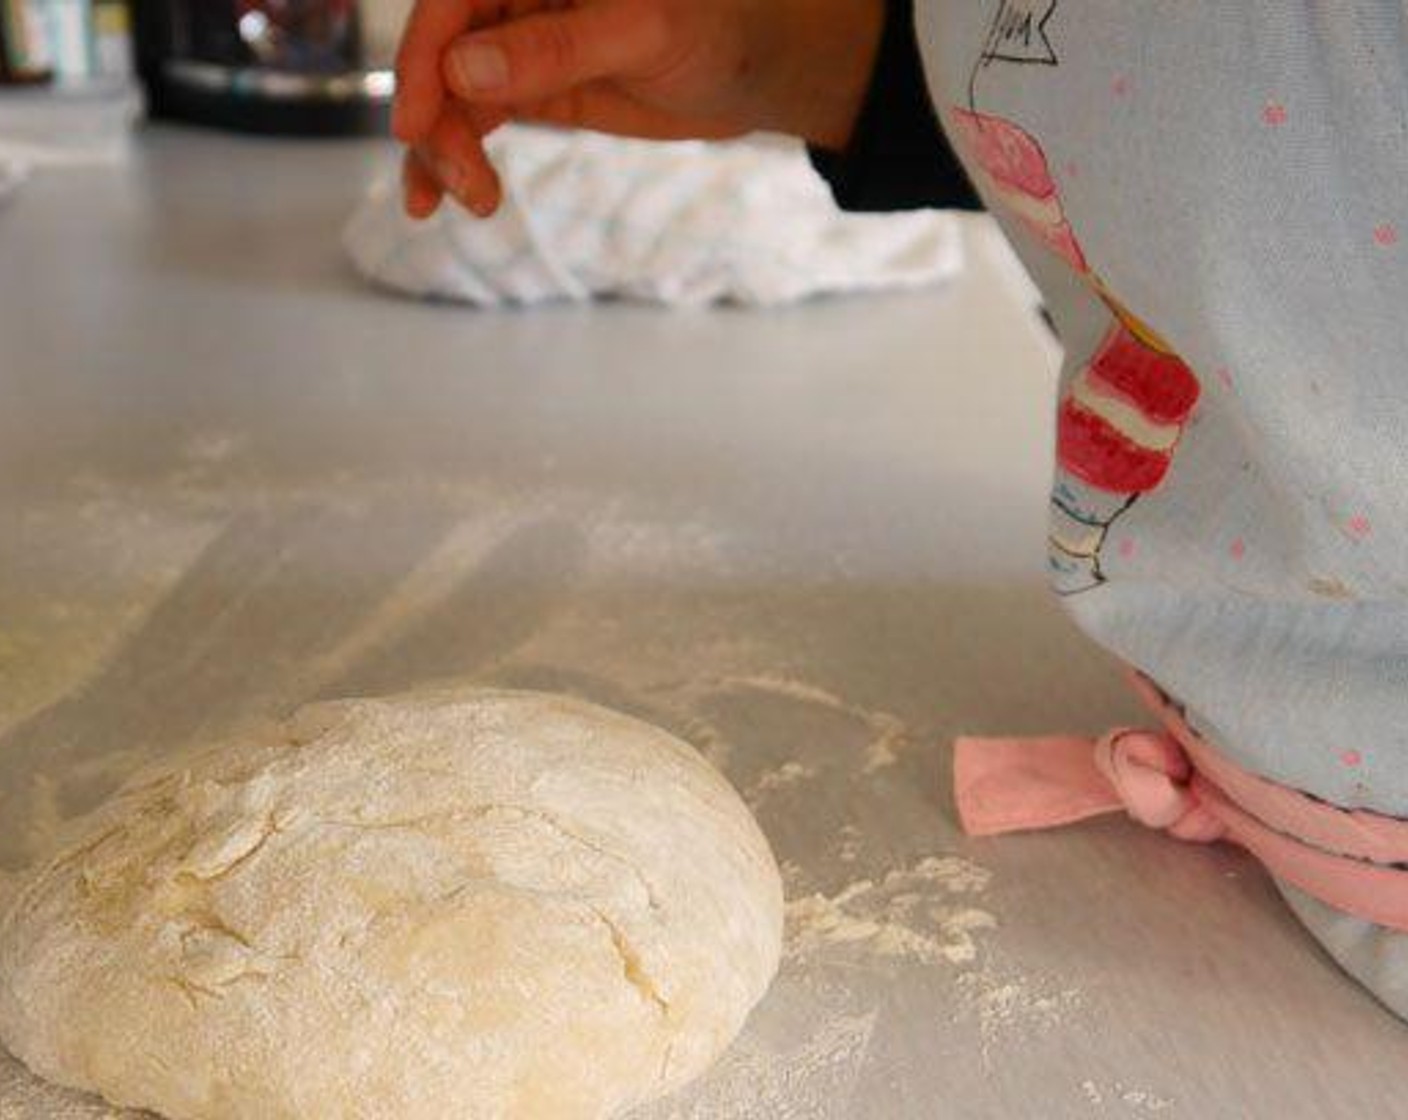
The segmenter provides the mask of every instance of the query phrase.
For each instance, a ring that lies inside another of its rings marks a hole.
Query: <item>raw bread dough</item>
[[[699,1074],[729,1043],[777,970],[782,936],[781,880],[766,842],[736,792],[689,747],[654,727],[573,699],[532,693],[482,691],[315,704],[276,728],[141,777],[72,832],[60,855],[28,875],[0,918],[0,1039],[36,1073],[177,1119],[599,1117],[661,1094]]]

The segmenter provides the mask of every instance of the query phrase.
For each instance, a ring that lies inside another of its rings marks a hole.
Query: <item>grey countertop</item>
[[[1231,851],[1182,846],[1116,820],[1048,835],[970,843],[956,833],[945,771],[956,732],[1094,731],[1136,715],[1113,666],[1072,629],[1041,585],[1053,356],[986,224],[968,225],[969,272],[947,290],[823,303],[771,313],[606,306],[488,314],[386,298],[361,287],[340,259],[338,231],[367,181],[392,158],[380,144],[292,144],[150,130],[126,166],[39,172],[0,213],[0,869],[39,855],[56,821],[92,805],[141,762],[319,697],[469,680],[573,691],[670,727],[718,761],[751,802],[785,869],[794,915],[785,970],[736,1047],[704,1081],[649,1117],[1349,1117],[1408,1114],[1393,1076],[1408,1034],[1326,961],[1255,868]],[[0,1056],[0,1118],[99,1115],[96,1105],[42,1087]]]

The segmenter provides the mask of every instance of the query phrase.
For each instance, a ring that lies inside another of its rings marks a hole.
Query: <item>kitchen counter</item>
[[[473,681],[575,692],[673,729],[718,762],[749,800],[784,866],[792,906],[787,963],[743,1038],[709,1077],[643,1117],[1192,1117],[1354,1117],[1402,1112],[1395,1073],[1408,1033],[1320,954],[1255,867],[1232,851],[1180,845],[1115,820],[1046,835],[968,842],[956,832],[946,773],[954,734],[1098,730],[1138,715],[1111,663],[1073,629],[1043,589],[1042,559],[1054,354],[987,223],[968,222],[969,271],[949,288],[759,313],[608,306],[491,313],[409,302],[368,291],[341,260],[337,234],[368,180],[392,165],[380,143],[292,144],[152,128],[125,167],[38,172],[0,212],[0,863],[9,871],[42,854],[58,821],[95,803],[141,763],[319,698]],[[0,1119],[103,1115],[92,1102],[44,1088],[0,1055]]]

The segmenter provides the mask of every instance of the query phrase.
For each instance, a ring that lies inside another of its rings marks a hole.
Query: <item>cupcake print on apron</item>
[[[1086,281],[1114,315],[1114,323],[1083,368],[1070,380],[1058,407],[1056,472],[1052,492],[1047,561],[1053,586],[1062,596],[1091,591],[1106,582],[1103,560],[1113,524],[1143,496],[1155,490],[1167,476],[1185,425],[1201,393],[1198,378],[1153,329],[1129,312],[1093,272],[1064,211],[1058,189],[1039,141],[1020,126],[991,114],[955,107],[947,115],[950,131],[993,198],[1032,235]]]

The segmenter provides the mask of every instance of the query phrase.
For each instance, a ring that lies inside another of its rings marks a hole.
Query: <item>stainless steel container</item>
[[[396,42],[412,0],[134,0],[138,67],[153,115],[252,131],[303,134],[365,133],[384,129],[394,88],[392,68]]]

